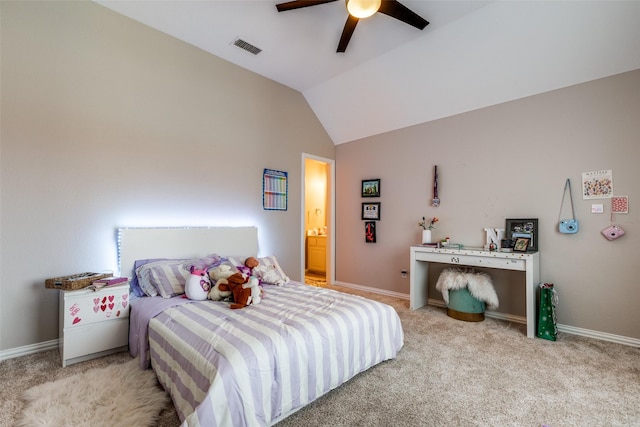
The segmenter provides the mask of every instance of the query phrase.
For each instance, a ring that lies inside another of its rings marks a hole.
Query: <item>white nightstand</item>
[[[59,348],[63,367],[71,364],[127,349],[128,343],[129,321],[129,282],[121,284],[108,286],[96,291],[85,289],[69,291],[60,291]]]

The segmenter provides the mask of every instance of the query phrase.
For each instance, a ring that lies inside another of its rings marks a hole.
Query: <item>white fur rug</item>
[[[80,374],[32,387],[23,394],[26,405],[16,425],[17,427],[38,426],[73,427],[151,426],[155,424],[155,419],[168,402],[169,397],[159,385],[152,370],[140,370],[136,358],[128,362],[101,368],[95,368]]]

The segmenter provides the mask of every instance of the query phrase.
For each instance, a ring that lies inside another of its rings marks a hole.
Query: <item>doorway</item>
[[[304,177],[303,194],[303,234],[303,243],[302,270],[305,283],[315,286],[324,287],[331,282],[333,272],[334,234],[333,189],[334,164],[333,160],[303,154],[303,173]]]

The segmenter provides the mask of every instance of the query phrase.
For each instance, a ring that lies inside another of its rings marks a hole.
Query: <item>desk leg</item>
[[[537,316],[537,288],[540,282],[539,257],[537,253],[536,256],[533,260],[526,263],[526,307],[527,329],[527,338],[536,338]]]
[[[428,292],[429,262],[421,261],[416,260],[415,252],[412,248],[411,252],[410,267],[410,310],[416,310],[427,305],[428,299]]]

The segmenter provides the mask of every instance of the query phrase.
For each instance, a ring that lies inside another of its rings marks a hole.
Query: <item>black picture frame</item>
[[[375,202],[371,203],[369,202],[362,202],[362,220],[367,220],[371,221],[373,220],[375,221],[380,220],[380,214],[381,202]]]
[[[374,221],[368,221],[366,222],[365,223],[365,242],[368,243],[376,243],[376,222]]]
[[[516,238],[515,238],[513,250],[515,252],[526,252],[529,245],[529,243],[531,239],[523,237],[518,237]]]
[[[504,238],[515,244],[517,238],[526,238],[530,239],[528,245],[528,251],[539,251],[538,228],[538,218],[526,218],[524,219],[506,219],[505,228],[505,234]]]
[[[362,180],[361,195],[363,197],[380,197],[380,179],[370,179],[366,180]]]

